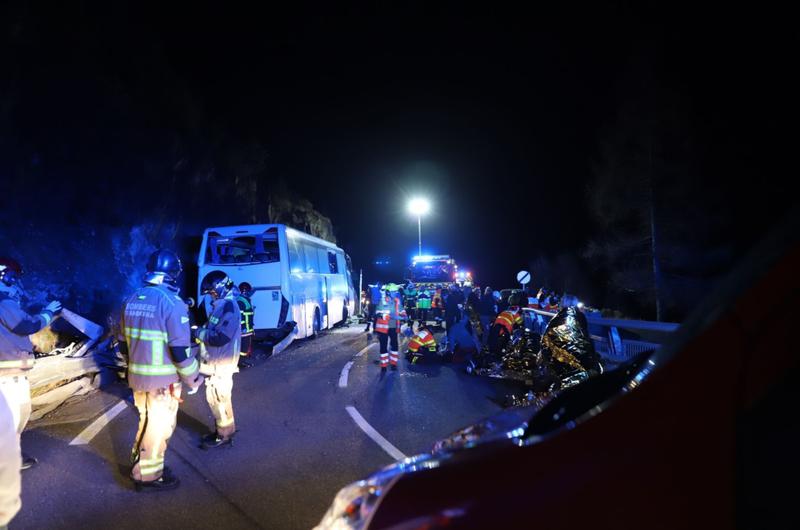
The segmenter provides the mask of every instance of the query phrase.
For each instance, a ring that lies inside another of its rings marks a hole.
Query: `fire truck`
[[[408,270],[408,279],[416,283],[451,283],[457,280],[458,272],[458,267],[454,259],[447,255],[421,255],[413,258],[411,265]]]

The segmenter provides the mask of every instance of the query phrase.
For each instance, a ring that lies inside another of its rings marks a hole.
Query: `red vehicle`
[[[797,372],[799,355],[795,328],[800,320],[797,300],[800,293],[800,225],[796,216],[764,242],[713,296],[701,303],[665,346],[564,392],[540,409],[516,408],[469,427],[436,444],[434,451],[395,463],[341,490],[321,526],[360,528],[616,528],[800,528],[800,511],[796,510],[796,481],[800,470]]]

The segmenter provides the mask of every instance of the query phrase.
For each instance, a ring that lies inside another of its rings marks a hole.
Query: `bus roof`
[[[238,234],[246,235],[259,234],[264,232],[271,228],[277,228],[284,227],[288,234],[299,236],[303,238],[329,247],[340,248],[334,243],[282,224],[258,224],[254,225],[240,225],[216,227],[207,228],[204,233],[205,237],[211,232],[217,232],[223,235],[230,236]]]

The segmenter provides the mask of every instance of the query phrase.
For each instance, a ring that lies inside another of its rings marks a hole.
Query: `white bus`
[[[332,243],[280,224],[211,227],[205,230],[198,259],[198,300],[204,300],[199,288],[206,275],[215,270],[224,271],[237,285],[246,281],[253,287],[254,324],[256,339],[275,344],[282,341],[285,345],[293,339],[315,336],[320,330],[330,328],[346,319],[354,313],[355,293],[353,286],[350,260],[343,250]]]

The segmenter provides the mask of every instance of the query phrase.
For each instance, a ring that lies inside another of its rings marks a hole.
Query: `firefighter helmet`
[[[24,271],[20,263],[11,258],[4,257],[0,257],[0,281],[1,281],[8,286],[10,286],[18,282]]]
[[[166,282],[175,284],[182,271],[182,264],[180,258],[174,251],[167,249],[159,249],[151,254],[147,263],[147,274],[144,280],[150,283],[159,283]]]
[[[201,290],[203,294],[209,294],[218,299],[225,298],[235,285],[233,281],[222,271],[216,270],[206,275],[201,284]]]
[[[251,285],[247,282],[241,282],[238,287],[239,290],[242,295],[249,297],[252,293],[253,290]]]

